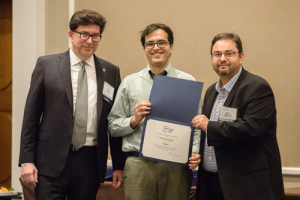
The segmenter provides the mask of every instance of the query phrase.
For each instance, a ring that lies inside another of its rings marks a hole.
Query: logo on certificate
[[[164,125],[162,129],[164,133],[172,133],[174,129],[169,128],[168,126]]]
[[[168,126],[164,125],[163,128],[163,132],[166,133],[168,132],[169,128]]]

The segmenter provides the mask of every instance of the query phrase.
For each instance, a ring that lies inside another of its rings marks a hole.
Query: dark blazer
[[[282,177],[281,160],[276,135],[276,111],[274,95],[270,86],[265,80],[258,76],[252,74],[243,69],[241,74],[225,101],[224,106],[237,108],[237,118],[233,123],[223,122],[214,122],[210,121],[207,128],[208,136],[208,145],[214,146],[220,182],[224,197],[229,200],[273,200],[281,199],[284,195],[283,181]],[[198,172],[197,195],[198,200],[206,200],[206,194],[207,172],[203,169],[201,161]],[[203,113],[209,119],[217,93],[215,89],[215,83],[207,89],[204,100]],[[203,161],[203,151],[206,132],[202,131],[201,138],[200,152]]]
[[[72,135],[74,122],[73,117],[73,99],[71,79],[69,51],[60,54],[44,56],[39,58],[32,75],[31,83],[25,107],[21,137],[21,143],[19,165],[23,163],[34,163],[36,166],[40,175],[55,177],[59,176],[64,168],[68,156]],[[100,182],[104,181],[106,171],[108,148],[108,139],[107,128],[108,124],[107,117],[111,109],[112,105],[102,99],[103,86],[105,81],[115,88],[115,95],[120,83],[120,75],[118,67],[94,55],[95,61],[97,84],[97,127],[98,145],[97,149],[98,157],[98,170]],[[122,143],[122,138],[113,138],[109,136],[110,146],[114,170],[123,170],[125,162],[125,154],[121,151]]]

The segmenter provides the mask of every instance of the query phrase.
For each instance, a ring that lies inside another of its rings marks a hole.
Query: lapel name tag
[[[221,106],[220,109],[219,122],[223,122],[224,121],[228,122],[232,122],[236,120],[237,114],[237,109],[235,108],[231,108],[223,106]]]
[[[113,103],[114,88],[109,84],[106,82],[104,82],[103,90],[102,95],[102,99],[111,104]]]

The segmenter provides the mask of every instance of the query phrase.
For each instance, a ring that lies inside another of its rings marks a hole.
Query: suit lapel
[[[69,101],[71,107],[73,108],[73,101],[72,86],[71,77],[70,64],[70,60],[69,51],[66,52],[61,54],[60,53],[59,58],[58,65],[62,81],[63,81],[64,86],[66,90],[66,94]]]
[[[241,83],[248,73],[246,70],[242,69],[242,71],[238,79],[230,92],[224,104],[224,106],[229,107],[231,103],[238,88]]]
[[[217,94],[218,94],[216,90],[215,89],[215,85],[214,83],[213,88],[209,88],[205,95],[204,100],[203,110],[203,114],[209,119],[210,119],[211,111]],[[207,133],[201,130],[201,137],[200,154],[203,155],[204,145],[206,134]],[[213,91],[210,91],[211,90]]]
[[[218,93],[217,92],[214,87],[213,90],[209,95],[205,100],[203,108],[203,114],[209,119],[210,117],[214,102],[215,102],[215,99]]]
[[[99,58],[94,55],[95,66],[96,70],[97,86],[97,122],[99,123],[100,118],[101,116],[103,105],[102,95],[103,87],[105,79],[105,66],[104,68],[103,64]]]

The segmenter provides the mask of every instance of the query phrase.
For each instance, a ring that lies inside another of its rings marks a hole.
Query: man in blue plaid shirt
[[[248,72],[242,66],[244,54],[239,36],[233,33],[222,33],[215,36],[212,42],[211,49],[212,66],[220,78],[216,83],[209,87],[205,95],[203,109],[203,115],[199,115],[194,118],[192,122],[195,128],[201,129],[201,137],[200,154],[202,158],[198,171],[198,179],[196,199],[207,200],[233,200],[231,199],[244,200],[275,200],[283,198],[284,194],[281,166],[281,160],[276,135],[276,111],[274,95],[270,86],[264,79]]]

